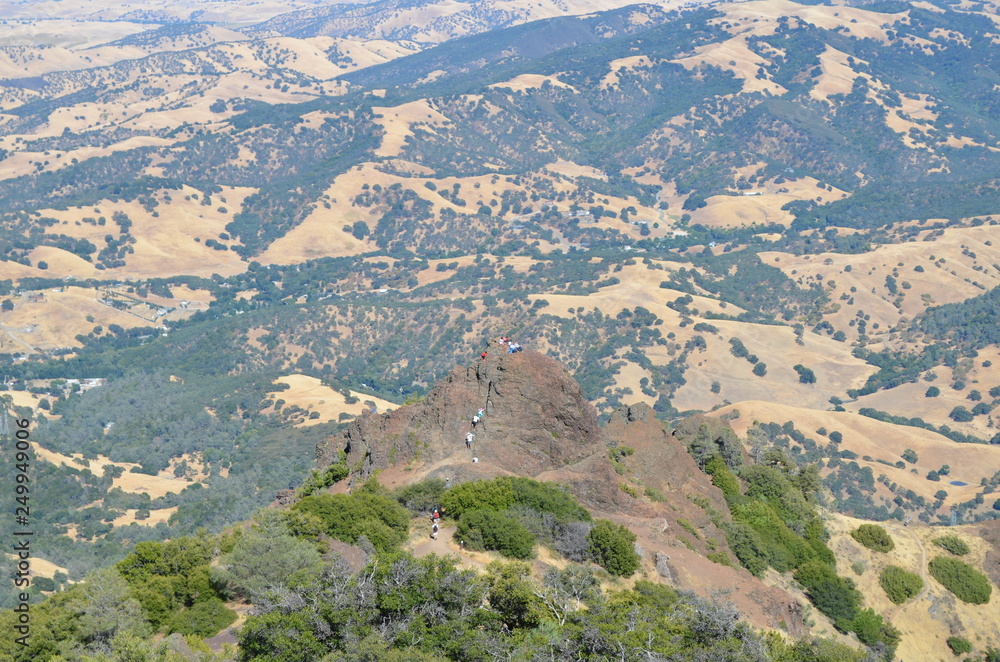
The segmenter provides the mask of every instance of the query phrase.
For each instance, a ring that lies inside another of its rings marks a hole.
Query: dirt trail
[[[472,557],[470,554],[462,553],[458,543],[454,541],[455,526],[440,527],[438,538],[434,540],[429,537],[430,528],[429,523],[426,528],[427,536],[423,541],[414,545],[412,551],[413,555],[418,558],[432,554],[440,556],[459,556],[459,567],[465,569],[480,569],[484,567],[485,563]]]
[[[419,558],[433,553],[442,556],[456,553],[457,550],[451,549],[450,544],[454,536],[455,531],[455,527],[441,527],[437,540],[429,538],[430,527],[428,523],[427,529],[428,537],[423,541],[413,546],[413,555]]]
[[[2,329],[13,342],[23,345],[28,348],[29,352],[33,354],[38,352],[38,350],[30,344],[14,335],[5,325],[0,325]]]

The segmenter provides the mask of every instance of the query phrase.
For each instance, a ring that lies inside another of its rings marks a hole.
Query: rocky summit
[[[626,525],[638,535],[637,545],[650,571],[669,584],[708,596],[723,593],[759,627],[787,627],[792,633],[805,633],[799,601],[782,588],[769,586],[743,569],[713,563],[704,557],[711,551],[731,553],[719,524],[730,518],[725,499],[688,452],[685,438],[701,430],[712,436],[729,427],[725,422],[699,417],[677,431],[671,431],[647,404],[621,406],[602,428],[595,409],[582,395],[581,390],[562,363],[531,349],[513,353],[502,342],[492,341],[471,365],[456,367],[420,401],[383,413],[370,413],[351,422],[344,434],[331,437],[316,445],[319,468],[345,460],[351,474],[330,489],[334,492],[349,492],[374,475],[388,488],[412,484],[428,478],[445,479],[450,485],[508,475],[561,484],[594,514]],[[688,546],[678,546],[676,531],[698,530]],[[472,433],[471,449],[466,446],[467,434]]]

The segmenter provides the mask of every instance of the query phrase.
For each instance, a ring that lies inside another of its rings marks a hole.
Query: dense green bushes
[[[588,549],[593,559],[610,573],[620,577],[629,577],[639,568],[640,559],[634,548],[636,537],[628,528],[622,525],[617,525],[608,520],[600,519],[595,524],[588,535]]]
[[[838,576],[833,566],[817,561],[813,561],[802,566],[794,573],[794,577],[805,589],[812,603],[822,612],[831,618],[841,630],[850,630],[850,625],[856,615],[862,599],[852,580]]]
[[[713,483],[722,490],[729,504],[734,521],[726,525],[728,544],[743,566],[759,577],[768,566],[782,572],[792,570],[809,561],[818,559],[829,563],[833,563],[833,554],[826,545],[823,527],[807,498],[812,496],[811,471],[804,470],[791,477],[788,468],[758,465],[741,468],[740,475],[747,483],[746,494],[740,491],[740,482],[720,456],[716,455],[706,461],[705,468]]]
[[[384,493],[376,481],[371,480],[352,495],[339,494],[333,495],[325,494],[306,497],[295,504],[292,510],[314,517],[322,526],[322,532],[335,539],[354,544],[363,534],[378,551],[387,551],[397,547],[407,539],[410,518],[406,510],[391,497]]]
[[[188,609],[175,613],[167,624],[167,632],[204,637],[211,637],[236,621],[237,616],[236,612],[226,607],[220,598],[212,598],[205,601],[197,603]]]
[[[477,481],[462,483],[441,494],[440,499],[445,515],[458,518],[457,536],[472,548],[492,550],[514,558],[532,558],[534,545],[538,542],[554,548],[571,560],[591,560],[588,550],[587,536],[590,530],[591,514],[560,486],[518,477],[500,477],[489,481]]]
[[[962,601],[973,604],[987,604],[991,598],[992,587],[987,577],[971,566],[956,559],[944,557],[938,557],[931,560],[928,566],[931,575],[940,583]]]
[[[719,522],[726,532],[728,545],[741,564],[753,574],[760,577],[769,566],[780,572],[794,571],[794,577],[804,587],[811,602],[822,612],[831,618],[838,630],[855,632],[861,642],[893,652],[899,640],[899,632],[871,609],[861,609],[862,599],[852,580],[837,576],[835,556],[826,543],[828,536],[812,504],[819,485],[818,473],[814,464],[799,468],[781,449],[770,449],[759,460],[760,464],[741,467],[738,478],[718,452],[705,460],[704,467],[715,485],[723,492],[733,518],[733,522]],[[865,528],[861,535],[866,541],[879,539]],[[885,541],[880,539],[879,546],[885,547]]]
[[[346,464],[347,456],[346,452],[342,450],[339,454],[338,461],[332,464],[324,472],[313,471],[310,478],[300,488],[300,494],[303,496],[308,496],[313,494],[317,491],[333,485],[348,476],[350,472]]]
[[[128,584],[132,594],[142,607],[148,620],[155,630],[169,622],[180,609],[195,607],[198,603],[219,598],[210,581],[209,565],[212,559],[214,540],[207,536],[179,538],[165,543],[145,542],[137,544],[134,552],[116,565],[117,570]]]
[[[522,525],[518,519],[507,513],[494,510],[466,510],[457,525],[456,536],[471,549],[497,551],[506,556],[519,559],[528,559],[534,556],[535,537]]]
[[[945,641],[955,656],[972,652],[973,648],[971,643],[968,640],[961,637],[951,636]]]
[[[440,507],[446,488],[446,482],[441,479],[426,479],[426,480],[394,490],[391,495],[413,516],[426,515],[435,507]]]
[[[513,558],[526,559],[534,555],[533,548],[537,541],[552,547],[568,559],[576,561],[594,561],[616,576],[629,577],[639,568],[640,560],[634,549],[636,537],[626,528],[604,519],[592,524],[591,514],[560,486],[517,477],[502,477],[491,480],[462,483],[445,492],[440,499],[446,515],[458,517],[456,536],[471,548],[492,550]]]
[[[855,540],[871,550],[884,553],[892,550],[895,546],[891,537],[883,527],[873,524],[862,524],[850,534]]]
[[[920,576],[897,566],[889,565],[880,574],[879,580],[882,587],[891,601],[896,604],[901,604],[918,594],[922,589],[924,584]]]
[[[549,513],[559,522],[580,521],[592,521],[588,511],[577,503],[562,487],[549,483],[543,483],[526,478],[516,477],[501,477],[488,481],[478,481],[462,483],[448,490],[441,498],[441,504],[449,515],[460,518],[466,510],[480,510],[487,509],[501,511],[516,507],[529,508],[535,511]]]
[[[247,598],[257,595],[271,587],[282,585],[298,574],[317,570],[320,564],[320,555],[314,544],[293,535],[285,514],[272,510],[263,510],[258,513],[253,524],[232,541],[227,541],[218,567],[213,568],[211,580],[229,595]]]
[[[953,535],[946,535],[931,541],[936,545],[956,556],[963,556],[969,553],[970,549],[965,541],[958,537]]]

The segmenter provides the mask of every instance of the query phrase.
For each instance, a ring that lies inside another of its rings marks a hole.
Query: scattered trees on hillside
[[[792,367],[797,372],[800,383],[808,384],[812,384],[816,382],[816,377],[813,370],[800,364],[798,364]]]

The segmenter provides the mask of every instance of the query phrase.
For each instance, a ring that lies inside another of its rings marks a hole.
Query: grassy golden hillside
[[[881,613],[886,613],[903,634],[897,655],[901,660],[931,661],[951,658],[953,654],[946,644],[946,639],[957,634],[966,637],[978,652],[999,644],[996,608],[992,605],[971,605],[958,600],[927,572],[927,562],[938,556],[955,558],[932,542],[945,534],[959,536],[972,550],[960,559],[983,572],[987,554],[995,551],[995,541],[984,539],[982,525],[967,525],[943,528],[924,526],[918,523],[905,527],[896,523],[886,527],[895,545],[895,549],[887,553],[874,552],[859,544],[849,534],[865,521],[841,515],[831,515],[825,522],[831,534],[830,546],[838,556],[838,570],[842,575],[854,578],[866,601]],[[900,605],[893,605],[877,580],[886,565],[894,565],[921,576],[925,586],[917,596]]]

